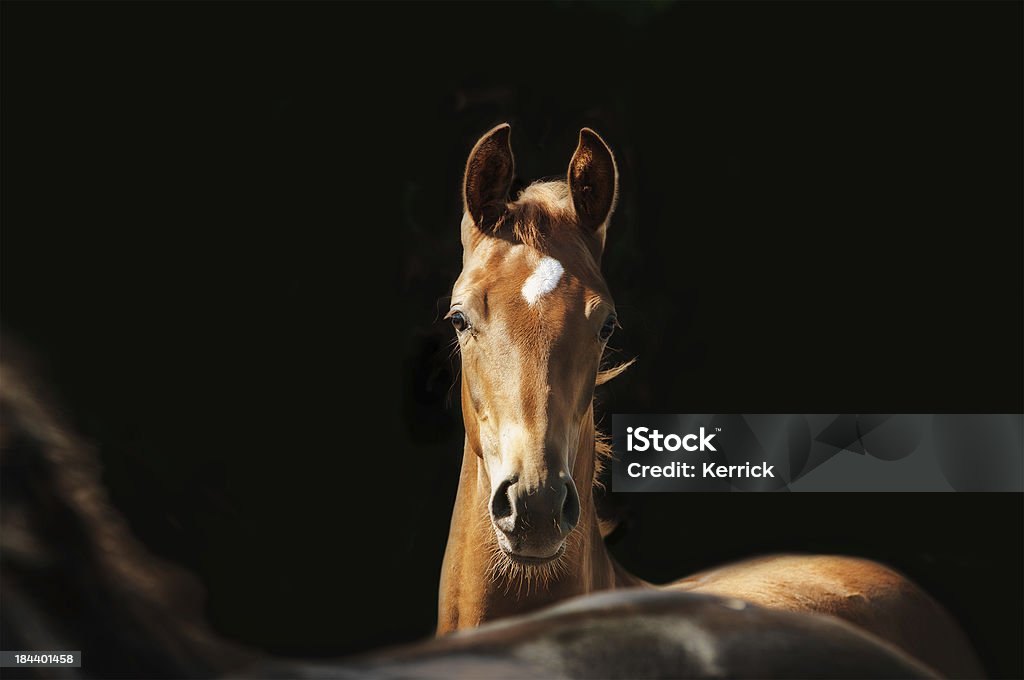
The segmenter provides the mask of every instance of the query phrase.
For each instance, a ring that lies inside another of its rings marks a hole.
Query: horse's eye
[[[613,333],[617,322],[616,316],[613,314],[607,318],[602,327],[600,333],[600,337],[602,341],[607,341]]]
[[[464,331],[470,327],[469,321],[463,313],[459,311],[455,311],[450,317],[452,323],[456,331],[460,333]]]

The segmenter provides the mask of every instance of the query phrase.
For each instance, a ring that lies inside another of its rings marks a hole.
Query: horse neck
[[[587,413],[582,424],[573,473],[580,499],[580,521],[569,540],[556,576],[543,581],[496,574],[492,562],[496,543],[487,508],[490,494],[490,486],[481,460],[467,444],[464,451],[460,481],[442,571],[439,601],[438,634],[478,625],[483,622],[508,615],[530,611],[565,598],[613,587],[625,577],[610,558],[602,540],[593,497],[594,455],[594,424],[592,407]]]

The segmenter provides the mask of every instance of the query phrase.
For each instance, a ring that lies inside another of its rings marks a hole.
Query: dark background
[[[459,269],[460,178],[466,154],[480,132],[507,119],[524,179],[564,174],[580,125],[596,127],[617,153],[622,180],[621,204],[611,227],[605,269],[624,328],[613,340],[617,358],[640,357],[637,366],[600,392],[602,412],[1018,412],[1022,411],[1021,4],[598,4],[557,2],[522,5],[4,4],[3,10],[3,160],[2,311],[4,330],[36,353],[73,423],[100,449],[113,498],[150,549],[198,571],[208,589],[210,619],[227,636],[283,654],[337,655],[426,636],[434,623],[437,581],[461,454],[462,432],[446,297]],[[960,618],[994,675],[1021,677],[1023,507],[1021,494],[642,494],[612,499],[627,519],[611,540],[614,555],[645,579],[666,580],[724,560],[769,550],[837,551],[883,559],[910,574]]]

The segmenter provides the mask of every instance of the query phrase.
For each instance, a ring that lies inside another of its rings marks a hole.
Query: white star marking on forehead
[[[550,257],[544,257],[540,261],[533,272],[524,283],[522,290],[522,295],[530,305],[535,304],[541,297],[550,292],[557,286],[563,274],[563,268],[560,262]]]

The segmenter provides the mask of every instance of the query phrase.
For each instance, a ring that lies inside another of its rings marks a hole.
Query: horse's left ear
[[[618,180],[617,169],[613,155],[609,147],[596,132],[589,128],[583,128],[580,132],[578,145],[569,164],[567,179],[577,220],[581,228],[596,233],[603,247],[608,222],[615,207]]]

